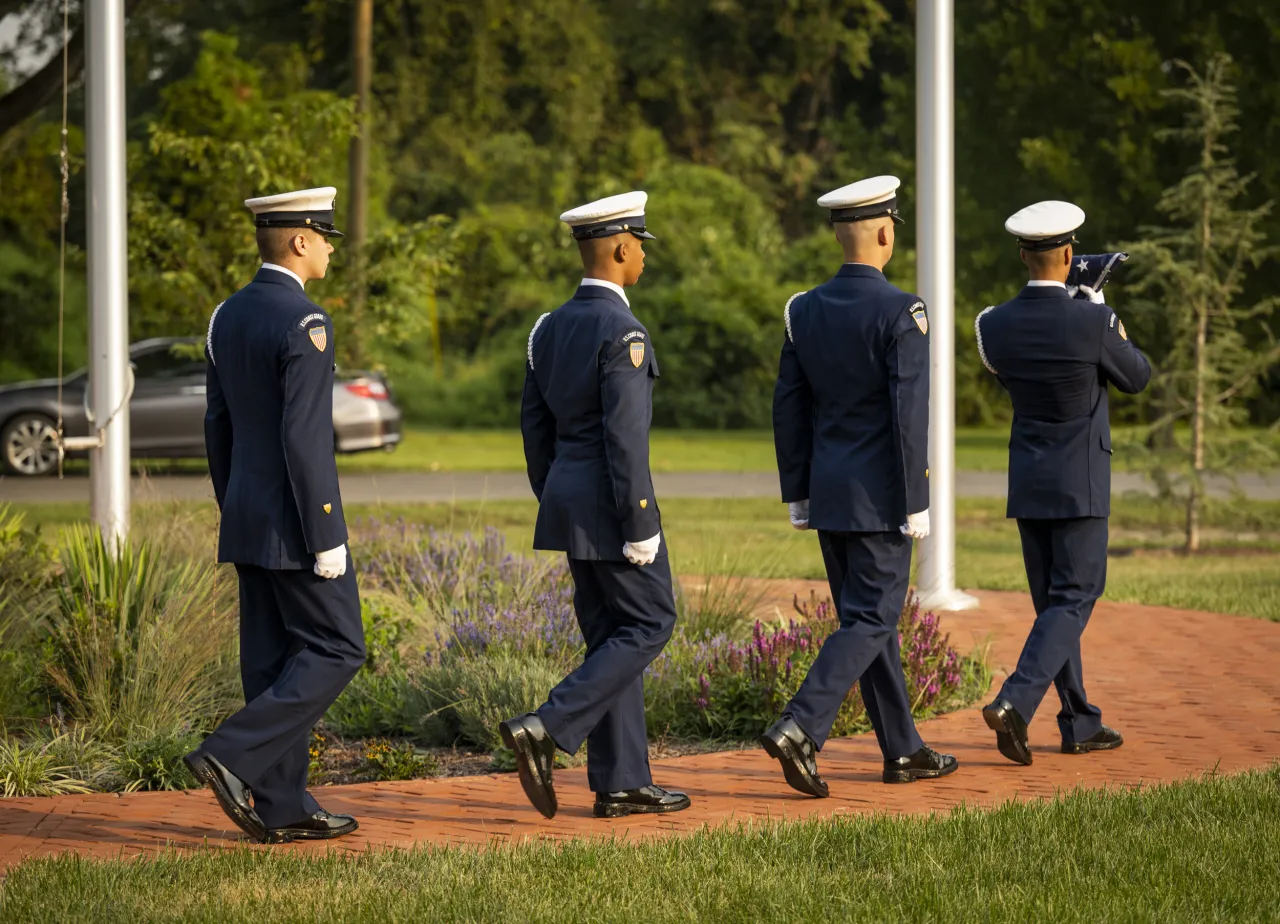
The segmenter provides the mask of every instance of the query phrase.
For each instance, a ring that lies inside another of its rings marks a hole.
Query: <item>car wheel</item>
[[[56,469],[58,461],[58,437],[54,422],[43,415],[33,414],[22,414],[8,422],[0,433],[0,449],[5,470],[11,474],[29,476],[48,475]]]

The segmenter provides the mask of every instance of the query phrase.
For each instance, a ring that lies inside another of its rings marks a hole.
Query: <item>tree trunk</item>
[[[1191,448],[1192,474],[1187,506],[1186,529],[1186,552],[1191,553],[1200,549],[1200,510],[1203,491],[1205,426],[1206,422],[1205,393],[1208,374],[1207,348],[1210,302],[1208,295],[1202,295],[1196,303],[1197,321],[1194,354],[1194,397]],[[1212,245],[1211,226],[1213,183],[1207,182],[1202,187],[1200,262],[1201,273],[1208,275],[1212,270],[1209,258]],[[1217,132],[1206,130],[1202,148],[1202,168],[1207,181],[1212,177]],[[1213,124],[1206,118],[1206,125]]]
[[[1201,481],[1204,471],[1205,400],[1206,356],[1208,325],[1208,305],[1202,302],[1197,308],[1198,318],[1195,348],[1195,392],[1192,422],[1192,476],[1188,498],[1186,528],[1186,552],[1196,552],[1200,546],[1200,523]]]

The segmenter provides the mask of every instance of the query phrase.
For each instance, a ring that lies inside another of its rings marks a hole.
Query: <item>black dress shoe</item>
[[[958,761],[951,755],[941,754],[924,745],[910,756],[889,760],[885,759],[882,779],[884,783],[908,783],[923,779],[936,779],[954,772],[958,766]]]
[[[1103,725],[1097,733],[1089,738],[1082,741],[1073,741],[1063,738],[1061,752],[1068,754],[1082,754],[1094,751],[1115,749],[1123,745],[1123,736],[1112,728]]]
[[[209,786],[223,811],[240,829],[257,841],[265,842],[267,838],[267,829],[251,804],[252,794],[250,787],[237,777],[210,754],[197,749],[184,757],[184,761],[198,781]]]
[[[1029,748],[1026,723],[1010,703],[1000,697],[981,711],[988,726],[997,733],[997,745],[1000,753],[1011,761],[1025,765],[1032,765],[1032,755]]]
[[[554,818],[558,808],[552,777],[556,747],[555,743],[536,714],[531,713],[500,723],[500,734],[506,746],[514,752],[520,782],[530,803],[546,818]]]
[[[824,798],[828,797],[828,787],[818,773],[816,762],[817,747],[815,743],[790,716],[784,716],[757,739],[769,756],[780,761],[787,782],[793,789],[810,796]]]
[[[619,792],[597,793],[593,811],[594,817],[605,818],[621,817],[635,813],[666,813],[680,811],[690,807],[692,801],[685,793],[676,791],[667,791],[660,787],[652,784],[641,788]]]
[[[295,840],[324,839],[336,838],[354,832],[359,826],[357,821],[353,816],[342,814],[334,814],[321,810],[301,822],[281,828],[269,829],[267,835],[267,843],[288,843]]]

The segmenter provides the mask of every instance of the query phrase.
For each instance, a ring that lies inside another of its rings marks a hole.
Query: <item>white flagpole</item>
[[[927,305],[930,325],[931,355],[930,431],[929,445],[931,535],[919,543],[917,589],[923,607],[935,610],[962,610],[977,607],[977,599],[955,588],[954,283],[954,13],[952,0],[920,0],[917,9],[916,73],[917,77],[917,257],[919,293]]]
[[[90,429],[103,428],[101,444],[90,450],[90,514],[111,546],[127,536],[129,527],[130,461],[127,260],[127,232],[123,0],[90,0],[86,5],[86,148],[88,195],[87,235],[90,321],[89,352],[89,408],[95,420]]]

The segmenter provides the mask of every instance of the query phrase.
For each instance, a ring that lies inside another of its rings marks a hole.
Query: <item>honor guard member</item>
[[[928,535],[928,487],[929,357],[927,309],[920,299],[889,284],[882,271],[893,254],[899,179],[882,175],[855,183],[823,196],[817,203],[827,209],[846,261],[832,280],[790,299],[784,311],[785,332],[773,408],[775,442],[783,500],[789,504],[792,526],[816,529],[840,626],[825,642],[803,683],[779,719],[759,740],[769,755],[781,761],[787,783],[802,793],[826,798],[829,789],[818,773],[816,759],[853,684],[857,680],[884,759],[882,780],[889,784],[941,777],[957,769],[956,759],[925,747],[915,728],[901,662],[897,626],[906,599],[913,539]]]
[[[624,288],[635,285],[644,269],[643,241],[655,239],[645,228],[646,193],[632,192],[593,202],[562,214],[578,244],[586,276],[571,300],[539,318],[529,335],[521,423],[529,479],[539,504],[533,547],[566,553],[575,589],[574,608],[587,647],[584,662],[553,689],[538,711],[500,724],[502,739],[515,752],[520,781],[531,803],[548,819],[558,810],[551,776],[556,747],[572,755],[587,741],[589,785],[595,793],[594,814],[599,817],[680,811],[690,805],[689,796],[654,786],[649,767],[642,673],[668,642],[676,619],[672,577],[649,468],[649,437],[653,387],[660,370],[649,333],[633,314]]]
[[[229,718],[186,760],[196,778],[210,786],[226,815],[255,840],[268,842],[337,837],[357,829],[354,817],[326,813],[306,790],[311,730],[365,661],[365,649],[355,571],[348,561],[347,534],[333,451],[334,335],[330,318],[303,293],[306,282],[324,277],[333,248],[335,188],[327,187],[246,200],[255,217],[257,246],[264,263],[251,282],[215,309],[208,328],[206,443],[210,472],[221,515],[218,560],[236,565],[240,604],[240,662],[246,706]]]
[[[1065,284],[1080,260],[1073,258],[1074,232],[1084,223],[1085,213],[1073,204],[1048,200],[1028,207],[1011,216],[1004,227],[1016,237],[1031,280],[1014,299],[981,312],[974,322],[981,361],[1010,395],[1014,413],[1009,444],[1007,516],[1017,520],[1031,595],[1037,616],[1014,671],[983,715],[1003,756],[1023,765],[1032,763],[1026,730],[1051,682],[1057,689],[1061,706],[1057,719],[1064,753],[1077,754],[1120,747],[1122,735],[1102,724],[1100,710],[1086,699],[1079,642],[1095,603],[1105,586],[1112,447],[1108,411],[1108,382],[1133,395],[1145,389],[1152,374],[1148,362],[1129,339],[1123,323],[1092,287],[1081,286],[1087,301],[1072,299]]]

